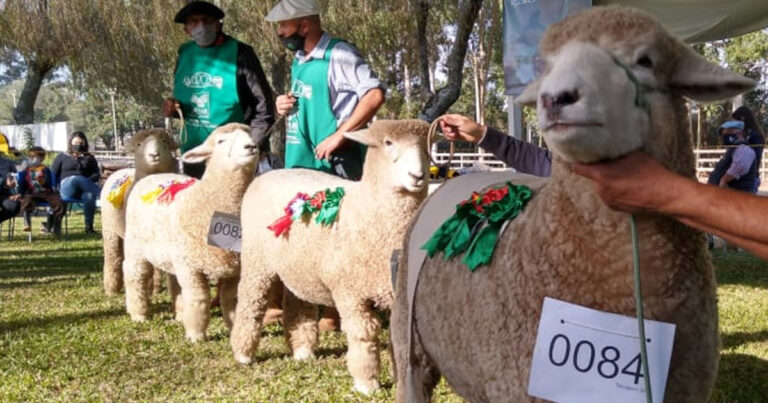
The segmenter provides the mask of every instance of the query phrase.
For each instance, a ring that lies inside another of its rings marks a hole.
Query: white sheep
[[[177,148],[176,142],[165,130],[159,129],[142,130],[135,134],[126,146],[127,151],[134,153],[135,163],[135,168],[127,168],[116,171],[105,182],[100,196],[101,206],[103,247],[104,255],[103,277],[104,288],[107,295],[117,295],[123,287],[122,269],[123,255],[123,239],[125,231],[125,204],[133,184],[150,174],[176,172],[178,168],[178,163],[173,151]]]
[[[218,127],[203,144],[184,153],[182,160],[189,163],[208,162],[203,178],[177,194],[167,203],[161,201],[145,202],[163,186],[175,181],[179,184],[187,184],[191,177],[175,174],[162,174],[149,176],[136,183],[128,201],[126,219],[124,272],[127,310],[134,321],[144,321],[149,313],[149,295],[147,287],[153,267],[175,276],[181,289],[181,303],[174,302],[177,318],[182,320],[188,338],[193,341],[204,340],[210,317],[210,281],[222,280],[219,287],[220,303],[225,323],[230,328],[233,319],[240,266],[239,254],[208,245],[207,238],[210,222],[214,212],[239,215],[243,193],[254,175],[258,154],[257,146],[250,137],[248,126],[234,123]],[[170,290],[175,302],[179,291],[174,288]]]
[[[470,272],[458,257],[444,262],[440,254],[423,262],[413,300],[413,323],[408,323],[408,251],[397,275],[396,300],[390,323],[397,379],[397,402],[428,400],[441,374],[456,392],[469,401],[533,401],[527,390],[535,341],[544,297],[551,297],[590,308],[635,317],[629,216],[611,210],[600,201],[588,180],[570,172],[568,161],[591,162],[618,157],[637,149],[646,151],[672,170],[693,178],[694,162],[684,96],[701,101],[723,99],[752,88],[754,83],[706,61],[678,40],[649,14],[628,8],[596,7],[551,26],[539,45],[548,66],[540,79],[527,88],[520,100],[538,106],[539,125],[554,155],[551,179],[500,237],[495,256],[489,265]],[[638,214],[641,264],[646,318],[677,325],[667,383],[665,402],[705,402],[712,391],[718,366],[718,322],[715,278],[703,234],[669,218],[653,214]],[[415,251],[424,243],[406,240]],[[412,351],[408,351],[408,332],[413,332]],[[414,378],[407,382],[408,365]],[[429,200],[422,211],[430,209]]]
[[[427,171],[426,138],[428,123],[415,121],[376,121],[369,129],[345,134],[349,138],[368,146],[361,182],[353,182],[320,172],[300,169],[272,171],[256,178],[246,193],[241,214],[243,229],[242,275],[239,287],[236,321],[230,338],[236,361],[246,364],[251,362],[259,341],[261,324],[270,290],[280,279],[285,285],[283,312],[287,339],[295,359],[305,359],[313,356],[317,340],[317,304],[336,307],[340,313],[342,329],[347,335],[348,345],[347,362],[357,390],[368,394],[377,389],[379,371],[378,338],[380,322],[373,308],[389,310],[393,301],[390,267],[391,254],[401,243],[405,229],[427,192]],[[287,235],[276,236],[267,226],[283,215],[286,204],[300,192],[309,193],[343,186],[345,192],[336,221],[331,227],[305,221],[295,221]]]

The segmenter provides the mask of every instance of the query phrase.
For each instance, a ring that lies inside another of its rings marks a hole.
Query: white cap
[[[321,8],[317,0],[283,0],[271,9],[271,10],[265,18],[266,21],[273,22],[279,22],[309,16],[320,14]]]

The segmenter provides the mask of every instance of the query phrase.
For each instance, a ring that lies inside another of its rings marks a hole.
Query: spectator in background
[[[744,122],[745,126],[744,131],[746,137],[746,141],[755,153],[757,159],[756,163],[758,167],[758,174],[754,189],[751,193],[756,193],[760,184],[759,168],[761,165],[762,158],[765,141],[765,136],[755,117],[750,109],[744,106],[741,106],[732,113],[732,119]]]
[[[100,190],[97,184],[100,178],[100,173],[97,161],[93,155],[89,153],[88,140],[82,131],[76,131],[69,136],[68,143],[68,149],[66,153],[60,153],[55,159],[51,168],[59,182],[59,191],[62,199],[81,199],[83,204],[85,219],[85,233],[95,233],[93,225],[96,203],[99,196]]]
[[[53,232],[57,237],[60,233],[60,227],[61,219],[65,212],[65,206],[58,194],[53,191],[53,184],[51,170],[43,164],[46,154],[45,150],[40,147],[32,147],[28,153],[28,167],[21,173],[19,183],[19,191],[21,195],[21,210],[24,215],[24,226],[23,231],[31,231],[31,215],[34,211],[36,206],[35,203],[42,202],[46,202],[50,205],[52,212],[47,219],[44,232]]]
[[[5,153],[5,148],[0,153],[0,223],[17,215],[20,209],[19,197],[16,193],[16,163],[8,157],[11,157]],[[7,147],[7,139],[1,134],[2,140]]]
[[[731,120],[722,124],[718,130],[723,140],[723,145],[729,148],[716,165],[709,177],[708,182],[710,184],[748,192],[755,193],[757,188],[758,168],[756,154],[748,144],[744,132],[745,123],[737,120]]]

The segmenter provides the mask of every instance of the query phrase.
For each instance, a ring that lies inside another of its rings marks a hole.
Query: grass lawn
[[[105,297],[101,285],[101,239],[84,235],[82,216],[77,213],[70,221],[69,241],[53,241],[50,236],[36,235],[33,243],[27,243],[25,234],[18,232],[15,241],[0,241],[0,401],[81,400],[167,400],[308,401],[391,401],[393,397],[388,354],[383,354],[382,389],[370,399],[352,392],[352,382],[344,363],[345,340],[340,334],[322,334],[317,360],[305,364],[291,361],[278,324],[268,327],[258,354],[258,365],[240,367],[233,359],[220,313],[216,310],[209,331],[210,341],[193,345],[185,341],[182,326],[171,320],[170,303],[167,292],[153,298],[154,317],[146,323],[133,324],[125,313],[123,296]],[[723,346],[720,373],[713,400],[720,402],[752,402],[768,400],[768,264],[744,253],[715,254],[719,283],[720,322]],[[461,401],[442,383],[434,400],[442,402]],[[382,349],[386,349],[387,335],[382,335]]]

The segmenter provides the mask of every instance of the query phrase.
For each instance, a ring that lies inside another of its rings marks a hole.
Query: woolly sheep
[[[257,146],[250,137],[248,126],[233,123],[217,128],[203,144],[186,152],[181,159],[189,163],[200,163],[207,160],[207,167],[202,179],[177,194],[170,204],[143,202],[142,196],[150,193],[172,180],[183,182],[190,179],[187,175],[163,174],[149,176],[136,183],[127,203],[124,270],[127,310],[134,321],[144,321],[149,314],[148,281],[153,267],[175,276],[181,289],[180,303],[174,302],[177,319],[182,319],[187,338],[193,341],[204,340],[210,317],[210,281],[222,280],[219,287],[220,304],[226,325],[231,328],[236,300],[236,292],[240,266],[239,254],[212,246],[207,244],[207,235],[213,212],[239,214],[243,194],[254,175],[258,154]],[[175,302],[179,291],[175,287],[170,290]]]
[[[336,307],[340,313],[342,329],[347,334],[348,346],[347,361],[356,389],[364,393],[370,393],[378,388],[379,365],[378,346],[379,320],[373,309],[391,310],[393,295],[389,262],[393,251],[399,246],[408,223],[427,193],[426,122],[415,121],[376,121],[369,129],[345,134],[349,138],[368,146],[361,182],[353,182],[320,172],[300,169],[272,171],[256,178],[246,192],[241,213],[243,229],[242,275],[239,287],[236,320],[231,337],[232,348],[237,361],[244,364],[250,363],[260,337],[259,333],[270,289],[280,280],[285,284],[283,311],[287,340],[295,359],[305,359],[313,356],[317,342],[317,304]],[[287,235],[277,237],[267,226],[284,214],[285,205],[299,192],[311,195],[317,190],[345,188],[337,223],[327,227],[315,223],[295,222]]]
[[[551,26],[539,45],[548,67],[541,78],[529,86],[520,98],[525,104],[537,103],[539,124],[554,155],[551,180],[502,234],[491,264],[472,273],[457,258],[445,262],[440,256],[424,261],[414,299],[413,328],[407,321],[407,261],[401,263],[396,285],[396,299],[391,318],[391,335],[396,365],[397,401],[406,401],[407,335],[413,329],[413,348],[410,360],[415,378],[408,396],[415,401],[428,399],[441,374],[455,391],[469,401],[533,401],[526,393],[542,302],[546,296],[599,310],[635,317],[629,216],[608,209],[595,194],[589,181],[570,172],[568,161],[590,162],[617,157],[639,148],[652,155],[670,169],[693,178],[694,162],[684,96],[703,102],[726,98],[752,88],[755,83],[707,62],[674,37],[649,14],[628,8],[596,7]],[[718,320],[713,266],[702,234],[667,217],[651,214],[638,215],[645,317],[677,325],[666,391],[666,402],[707,402],[718,368]],[[638,87],[631,81],[629,72],[636,76]],[[636,96],[641,89],[647,90],[645,96]]]
[[[108,200],[108,196],[114,187],[127,179],[135,183],[150,174],[176,172],[179,164],[173,153],[177,146],[174,140],[164,129],[151,129],[139,132],[131,138],[125,149],[134,153],[135,161],[135,168],[128,168],[119,170],[110,175],[103,187],[100,198],[101,204],[102,228],[104,259],[104,287],[106,295],[117,295],[123,287],[122,271],[123,251],[123,239],[125,231],[125,201],[130,193],[132,185],[127,188],[123,195],[123,202],[116,206]]]

